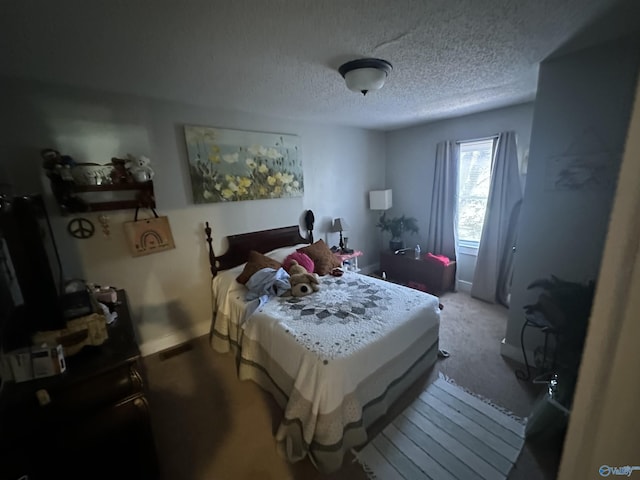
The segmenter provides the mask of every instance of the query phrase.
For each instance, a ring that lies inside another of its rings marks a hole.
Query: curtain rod
[[[472,139],[464,140],[460,140],[455,142],[456,144],[467,143],[484,141],[492,139],[497,139],[499,136],[499,134],[495,134],[490,136]]]

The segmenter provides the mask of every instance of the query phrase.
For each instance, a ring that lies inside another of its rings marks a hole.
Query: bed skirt
[[[314,408],[294,387],[295,379],[286,374],[259,344],[245,345],[250,341],[239,332],[230,332],[229,337],[223,338],[212,329],[211,344],[216,351],[223,353],[231,351],[236,357],[239,379],[251,380],[272,395],[285,414],[277,430],[276,439],[279,453],[292,463],[302,460],[308,455],[318,470],[325,473],[331,473],[341,468],[346,452],[364,446],[368,440],[367,430],[388,411],[390,406],[436,363],[438,350],[438,328],[436,324],[406,349],[361,382],[355,391],[345,397],[341,405],[332,412],[322,415],[314,414]],[[303,437],[304,425],[308,422],[315,422],[316,437],[309,444]],[[382,389],[379,384],[382,378],[386,384]],[[370,391],[382,392],[372,397]],[[327,442],[322,439],[329,439],[340,440]],[[245,354],[244,349],[251,353]]]

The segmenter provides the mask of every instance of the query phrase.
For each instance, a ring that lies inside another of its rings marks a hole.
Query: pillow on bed
[[[248,256],[248,260],[241,274],[236,279],[239,283],[244,284],[248,281],[253,274],[264,268],[272,268],[277,269],[281,267],[281,264],[275,260],[251,249]]]
[[[340,267],[342,264],[340,258],[333,253],[322,239],[306,247],[298,249],[298,252],[304,253],[312,259],[315,265],[315,272],[322,276],[330,273],[333,268]]]
[[[294,246],[290,246],[278,248],[268,252],[265,255],[281,263],[283,263],[287,256],[288,256],[292,253],[296,252],[298,248],[304,247],[308,245],[308,243],[302,243]]]
[[[290,265],[293,260],[297,261],[297,263],[305,268],[309,273],[313,273],[315,265],[313,261],[307,254],[300,252],[294,252],[287,256],[283,263],[283,267],[288,273]]]

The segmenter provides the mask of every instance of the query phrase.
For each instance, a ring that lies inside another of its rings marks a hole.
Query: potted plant
[[[542,291],[536,303],[523,306],[527,315],[541,314],[545,323],[544,329],[554,333],[556,339],[554,360],[551,370],[546,373],[550,375],[548,388],[541,399],[535,404],[525,431],[525,437],[530,438],[536,436],[547,439],[558,433],[563,433],[572,404],[575,387],[582,356],[595,289],[595,282],[581,283],[566,281],[552,275],[549,279],[538,279],[528,286],[529,289],[541,289]],[[548,365],[540,364],[541,369],[548,369]]]
[[[417,234],[419,230],[416,218],[403,215],[398,217],[388,218],[385,211],[380,217],[378,223],[376,226],[384,232],[390,232],[391,238],[389,245],[390,249],[393,251],[404,248],[403,234],[407,232],[411,234]]]
[[[583,350],[595,289],[595,282],[591,281],[585,284],[567,281],[551,275],[550,279],[537,279],[527,289],[541,288],[542,292],[535,304],[523,306],[527,315],[539,311],[549,323],[549,327],[557,334],[556,353],[556,364],[555,372],[563,383],[565,395],[562,400],[569,406],[572,399]]]

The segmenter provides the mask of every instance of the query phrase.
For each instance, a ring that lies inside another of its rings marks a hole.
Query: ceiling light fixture
[[[365,96],[369,90],[378,90],[383,86],[388,75],[391,71],[393,67],[388,61],[374,58],[362,58],[345,63],[339,67],[339,72],[345,80],[347,87],[353,91],[360,92]]]

